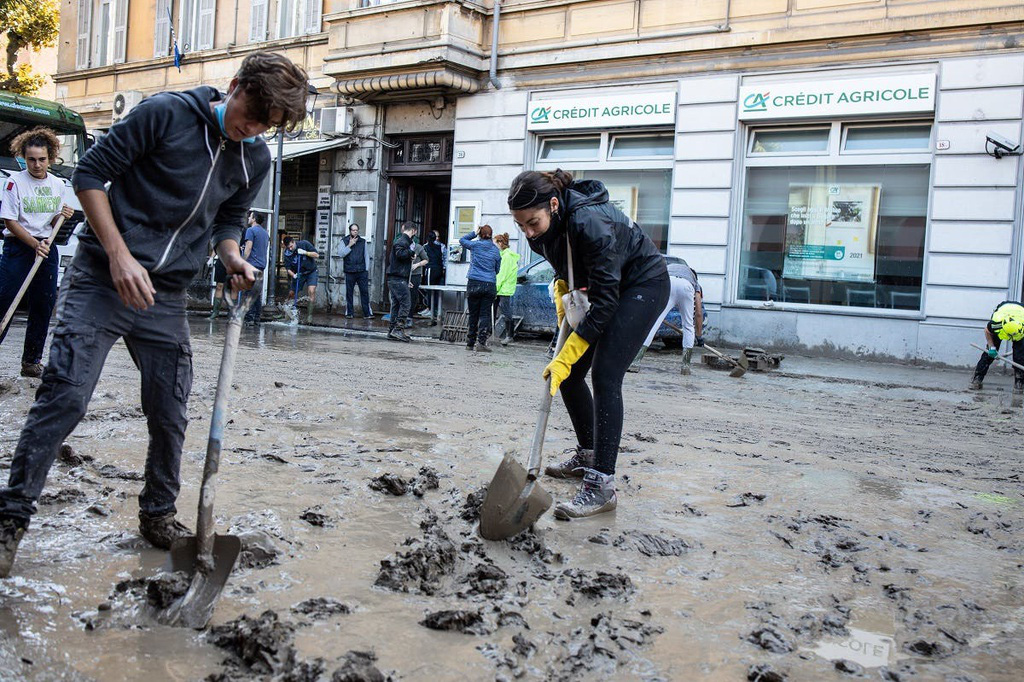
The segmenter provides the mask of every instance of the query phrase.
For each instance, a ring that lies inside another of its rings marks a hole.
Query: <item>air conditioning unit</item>
[[[352,134],[354,126],[354,113],[352,107],[326,107],[321,110],[320,125],[321,134],[327,137],[347,135]]]
[[[141,103],[144,98],[144,94],[139,91],[130,90],[128,91],[120,91],[115,94],[112,106],[112,123],[116,123],[125,117],[132,108]]]

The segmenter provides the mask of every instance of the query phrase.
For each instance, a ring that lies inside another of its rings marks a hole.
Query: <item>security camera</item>
[[[994,132],[989,132],[986,136],[986,152],[998,159],[1004,156],[1020,154],[1020,148],[1021,146],[1019,142],[1014,142]],[[987,145],[992,144],[993,149],[990,152]]]

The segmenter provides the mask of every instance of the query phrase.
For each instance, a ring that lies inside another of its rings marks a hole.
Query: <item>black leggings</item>
[[[485,344],[491,332],[491,312],[496,293],[496,286],[494,282],[483,282],[470,279],[467,283],[467,300],[469,315],[467,328],[467,345],[474,345],[479,340],[480,344]]]
[[[605,474],[614,474],[623,422],[622,382],[628,367],[642,345],[649,331],[668,302],[670,287],[669,277],[665,276],[634,285],[620,292],[618,309],[597,343],[591,345],[573,367],[569,377],[561,384],[560,391],[581,447],[595,450],[596,469]],[[586,375],[592,369],[593,395],[585,380]]]

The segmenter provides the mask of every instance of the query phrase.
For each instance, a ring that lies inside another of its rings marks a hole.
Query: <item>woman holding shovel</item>
[[[4,225],[3,255],[0,259],[0,315],[6,314],[37,258],[43,260],[27,290],[28,320],[22,355],[21,376],[41,377],[43,369],[41,358],[56,298],[59,257],[57,250],[50,247],[49,238],[54,226],[61,215],[69,219],[74,211],[64,203],[65,185],[61,179],[47,172],[60,152],[60,141],[52,130],[40,126],[17,135],[11,143],[12,154],[24,160],[26,168],[4,181],[0,201],[0,217]],[[6,336],[7,328],[0,330],[0,344]]]
[[[582,485],[572,500],[556,504],[555,517],[565,519],[590,516],[616,508],[614,475],[623,421],[622,384],[626,371],[667,302],[669,293],[669,278],[662,255],[638,225],[611,204],[604,184],[594,180],[574,181],[571,175],[559,169],[553,172],[526,171],[513,180],[507,201],[514,220],[527,237],[531,250],[546,257],[556,271],[555,298],[560,326],[570,302],[575,309],[586,309],[579,319],[568,318],[573,331],[542,374],[550,383],[551,395],[560,390],[579,442],[575,453],[566,462],[546,468],[546,475],[560,478],[583,477]],[[589,371],[592,375],[593,394],[584,380]]]

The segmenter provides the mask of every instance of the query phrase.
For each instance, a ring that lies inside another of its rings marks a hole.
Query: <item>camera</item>
[[[1020,143],[1012,141],[994,132],[990,132],[986,134],[986,152],[998,159],[1006,155],[1015,155],[1020,153]],[[987,149],[990,143],[993,148],[992,152]]]

